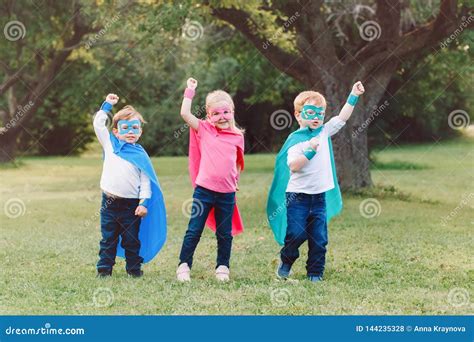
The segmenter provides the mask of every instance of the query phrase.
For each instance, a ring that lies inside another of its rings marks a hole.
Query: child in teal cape
[[[307,239],[309,248],[306,268],[309,281],[317,282],[322,280],[325,265],[326,247],[328,242],[327,229],[327,222],[342,210],[342,199],[337,179],[331,141],[330,137],[338,132],[350,117],[359,96],[365,92],[361,82],[357,82],[338,116],[331,118],[327,123],[323,124],[326,107],[326,101],[320,93],[313,91],[306,91],[299,94],[294,100],[295,115],[301,127],[290,135],[277,156],[273,180],[267,203],[267,216],[277,242],[284,247],[280,251],[280,262],[277,272],[278,276],[284,278],[289,277],[292,265],[299,256],[299,248]]]

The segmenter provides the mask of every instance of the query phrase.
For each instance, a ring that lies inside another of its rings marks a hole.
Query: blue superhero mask
[[[301,117],[305,120],[316,120],[314,119],[324,120],[324,107],[320,107],[313,105],[304,105],[302,110],[301,113]]]
[[[140,134],[141,122],[138,120],[119,120],[118,123],[117,127],[119,131],[119,134],[123,135],[128,133],[131,131],[135,134]]]

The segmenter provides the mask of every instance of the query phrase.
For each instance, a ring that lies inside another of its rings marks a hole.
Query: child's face
[[[304,118],[302,114],[303,108],[300,112],[296,112],[295,114],[298,122],[299,122],[301,128],[308,127],[312,128],[310,129],[315,129],[319,127],[323,124],[324,120],[324,118],[314,118],[312,119]],[[315,101],[309,100],[304,103],[303,107],[307,105],[310,105],[318,107],[318,105],[316,105]],[[308,109],[306,114],[313,115],[317,112],[313,110],[312,109]],[[324,117],[326,107],[322,107],[323,109],[322,111],[318,112],[319,115]]]
[[[114,135],[120,140],[126,141],[128,143],[136,143],[139,139],[142,133],[141,123],[138,117],[134,116],[126,120],[119,120],[117,124],[117,128],[114,128],[113,131]]]
[[[221,101],[214,104],[208,108],[208,117],[212,124],[214,124],[217,128],[222,129],[227,129],[231,127],[231,122],[233,119],[233,111],[231,106],[225,101]]]

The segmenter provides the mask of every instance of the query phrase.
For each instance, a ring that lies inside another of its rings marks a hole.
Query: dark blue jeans
[[[200,239],[211,208],[215,209],[217,248],[217,266],[224,265],[229,267],[232,243],[232,219],[235,202],[235,192],[229,193],[221,193],[209,190],[200,186],[196,186],[193,196],[193,200],[191,216],[183,242],[180,254],[180,263],[187,263],[190,268],[192,267],[193,257],[195,250]]]
[[[299,248],[307,239],[309,248],[306,266],[308,276],[322,276],[324,271],[326,252],[326,246],[328,242],[325,195],[324,193],[312,195],[301,193],[294,193],[286,192],[287,212],[287,229],[284,246],[280,253],[282,262],[287,264],[292,265],[299,256]]]
[[[115,263],[117,248],[119,237],[121,238],[121,247],[125,250],[126,264],[126,271],[131,272],[140,270],[143,259],[139,255],[140,248],[139,233],[141,218],[135,215],[135,211],[139,203],[139,199],[110,198],[103,194],[102,198],[101,213],[101,228],[102,238],[100,242],[99,260],[97,264],[97,269],[106,270],[111,270]]]

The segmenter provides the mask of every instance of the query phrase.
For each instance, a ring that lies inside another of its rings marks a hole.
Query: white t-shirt
[[[336,116],[329,120],[323,127],[322,131],[318,136],[320,140],[316,155],[310,160],[297,172],[290,172],[290,179],[287,187],[286,192],[292,192],[310,194],[317,194],[325,192],[334,188],[333,174],[331,164],[328,141],[329,137],[335,134],[345,125],[345,121],[341,120]],[[310,146],[309,140],[297,144],[288,149],[287,162],[288,166],[296,158],[304,154],[304,150]]]
[[[96,135],[103,148],[104,154],[103,170],[100,182],[100,186],[102,190],[113,195],[125,198],[137,198],[144,199],[151,198],[151,186],[149,177],[141,170],[129,162],[123,159],[114,153],[109,131],[106,125],[107,117],[107,113],[100,109],[95,116],[93,124]]]

